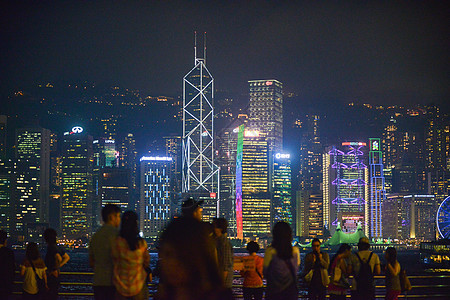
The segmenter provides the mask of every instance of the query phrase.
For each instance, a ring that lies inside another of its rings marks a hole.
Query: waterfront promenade
[[[408,270],[408,275],[413,286],[412,291],[406,296],[401,294],[401,298],[418,299],[449,299],[450,291],[450,272],[446,272],[441,270],[427,270],[419,262],[419,255],[417,251],[399,252],[399,260],[403,266]],[[92,284],[92,274],[87,265],[87,253],[80,252],[70,253],[72,260],[65,270],[62,274],[62,286],[60,290],[61,299],[93,299]],[[236,271],[233,283],[233,292],[236,299],[242,299],[242,279]],[[376,276],[376,284],[377,298],[384,299],[384,276]],[[21,279],[17,273],[14,288],[15,294],[14,299],[20,299],[21,283]],[[300,282],[299,299],[307,299],[306,287],[302,285],[301,279]],[[157,277],[154,282],[148,285],[151,297],[156,292],[157,282]],[[156,263],[158,254],[152,253],[151,258],[153,268]],[[302,260],[303,260],[305,253],[302,253]],[[16,260],[20,259],[18,253]]]

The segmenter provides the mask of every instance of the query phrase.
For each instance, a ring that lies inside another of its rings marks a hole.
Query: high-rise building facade
[[[219,182],[219,169],[214,161],[215,157],[214,144],[214,81],[212,76],[206,66],[206,45],[203,58],[197,58],[196,40],[194,50],[195,54],[194,61],[194,67],[183,77],[183,125],[182,148],[182,192],[187,193],[195,197],[204,199],[204,216],[207,220],[212,216],[217,216],[218,210],[218,199],[220,199]]]
[[[41,128],[25,128],[16,130],[16,165],[15,214],[15,233],[21,241],[27,234],[27,228],[32,226],[36,223],[48,223],[49,207],[50,162],[50,130]]]
[[[64,133],[62,138],[61,163],[62,174],[61,175],[61,218],[63,238],[70,240],[87,239],[91,234],[94,221],[97,216],[93,215],[92,210],[92,206],[94,194],[93,179],[93,165],[94,161],[93,154],[93,137],[84,132],[81,126],[74,126],[71,131]]]
[[[268,142],[264,134],[257,131],[245,131],[243,140],[242,161],[242,219],[243,237],[266,236],[270,233],[271,217],[271,199],[269,185]]]
[[[111,115],[112,116],[106,118],[102,118],[101,121],[103,131],[102,136],[106,139],[115,141],[117,138],[117,116]]]
[[[402,226],[405,226],[406,224],[402,222],[402,207],[403,199],[404,195],[400,194],[391,194],[387,195],[382,204],[382,216],[383,214],[382,224],[383,238],[402,239]]]
[[[7,131],[7,116],[5,115],[0,115],[0,159],[4,159],[6,156],[6,149]]]
[[[291,192],[292,185],[291,176],[291,168],[290,153],[279,153],[274,154],[273,162],[272,195],[273,199],[272,206],[272,210],[273,220],[272,225],[279,221],[283,221],[288,223],[293,226],[292,206]]]
[[[306,117],[306,121],[304,125],[305,131],[302,136],[300,146],[299,156],[300,164],[300,169],[298,175],[298,186],[300,190],[307,190],[316,193],[321,190],[322,178],[322,155],[323,151],[320,136],[320,116],[316,114],[308,114]]]
[[[403,238],[423,240],[424,241],[433,241],[436,237],[436,216],[438,205],[434,196],[435,195],[421,195],[412,194],[403,196],[402,209],[402,213],[403,221],[406,226],[403,227]]]
[[[384,172],[381,147],[379,138],[369,138],[369,170],[370,180],[369,184],[370,192],[369,207],[370,229],[370,237],[375,238],[383,238],[382,227],[382,203],[386,197],[385,186]]]
[[[0,229],[9,232],[11,228],[14,210],[13,211],[14,187],[14,165],[12,160],[0,159]]]
[[[368,237],[369,234],[369,207],[368,203],[369,195],[369,188],[367,183],[369,179],[368,167],[364,163],[364,154],[361,149],[366,146],[366,143],[360,142],[343,142],[342,146],[346,148],[345,152],[333,146],[324,156],[324,189],[323,187],[324,224],[330,231],[332,235],[336,227],[339,224],[343,232],[356,232],[359,223]]]
[[[296,192],[296,203],[297,219],[296,223],[297,229],[297,235],[301,237],[316,238],[323,238],[324,226],[323,219],[324,221],[323,204],[323,195],[320,193],[313,193],[310,191],[303,191],[301,190]]]
[[[171,167],[171,199],[173,205],[174,203],[172,214],[177,215],[181,214],[181,205],[182,197],[180,197],[181,189],[181,136],[172,135],[164,137],[165,143],[165,155],[172,158]]]
[[[140,219],[140,230],[146,239],[156,240],[164,228],[170,220],[172,216],[171,211],[171,203],[170,186],[172,162],[172,157],[144,157],[140,158],[140,170],[141,186],[139,211]]]
[[[282,150],[283,146],[283,106],[282,83],[277,80],[269,79],[271,80],[252,80],[248,81],[249,87],[249,94],[250,98],[249,105],[249,129],[253,130],[257,130],[263,133],[267,138],[269,146],[269,151],[273,153]]]
[[[121,168],[110,168],[104,168],[100,171],[99,182],[99,195],[101,207],[105,206],[107,204],[114,204],[120,207],[122,211],[126,211],[129,207],[130,200],[131,180],[131,173],[129,169]]]
[[[119,163],[122,168],[128,168],[131,172],[131,177],[132,187],[135,189],[137,186],[137,157],[136,142],[133,133],[128,133],[121,143],[119,151]]]

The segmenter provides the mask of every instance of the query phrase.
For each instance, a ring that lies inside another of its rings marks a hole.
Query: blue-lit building
[[[144,238],[152,240],[156,240],[163,229],[170,220],[172,215],[171,210],[170,192],[172,157],[161,157],[157,156],[145,157],[140,158],[140,172],[141,184],[139,209],[140,221],[140,230]]]
[[[272,208],[273,216],[273,223],[280,221],[284,221],[292,225],[291,193],[291,167],[290,154],[286,153],[275,153],[273,159],[273,176],[272,180],[273,196]]]
[[[384,171],[383,166],[383,162],[380,142],[380,138],[370,138],[369,164],[370,172],[370,200],[369,207],[370,229],[370,238],[379,238],[383,237],[382,228],[382,202],[386,199]]]

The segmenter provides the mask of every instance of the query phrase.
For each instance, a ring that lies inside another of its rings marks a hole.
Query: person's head
[[[385,257],[387,262],[394,266],[395,263],[397,259],[397,252],[395,248],[393,247],[388,247],[385,252]]]
[[[187,217],[191,217],[199,221],[202,221],[203,211],[203,210],[201,206],[203,203],[203,201],[196,201],[193,197],[189,197],[183,202],[182,207],[182,212],[183,216]]]
[[[101,215],[102,213],[102,218],[104,223],[109,224],[117,228],[120,226],[120,218],[121,210],[117,205],[111,204],[107,204],[102,208]]]
[[[120,236],[126,240],[130,249],[130,250],[135,251],[138,246],[138,242],[142,239],[139,237],[138,218],[138,217],[136,213],[132,211],[127,211],[122,215],[122,219],[119,232],[119,236]]]
[[[250,241],[247,245],[246,248],[249,253],[249,254],[256,253],[259,251],[260,247],[258,243],[254,241]]]
[[[199,222],[193,218],[181,217],[170,222],[161,235],[159,245],[159,252],[161,276],[161,282],[165,282],[161,289],[161,293],[165,293],[164,299],[169,299],[174,298],[177,290],[184,290],[188,295],[188,299],[203,299],[206,292],[217,290],[222,287],[222,279],[218,268],[214,242],[205,223]]]
[[[320,249],[321,243],[319,239],[318,238],[314,238],[312,241],[312,249],[314,253],[320,253]]]
[[[47,228],[44,232],[44,238],[45,242],[49,245],[55,245],[56,243],[57,234],[55,230],[52,228]]]
[[[0,245],[6,246],[6,244],[8,236],[6,231],[2,230],[0,230]]]
[[[292,257],[292,231],[290,225],[284,221],[280,221],[275,224],[272,231],[273,238],[272,245],[277,251],[277,256],[284,259],[288,259]]]
[[[40,256],[40,255],[37,243],[31,242],[27,244],[26,251],[26,258],[30,261],[38,259]]]
[[[343,258],[348,258],[351,252],[352,247],[348,244],[344,243],[343,245],[342,243],[338,250],[336,254],[339,255],[341,254]]]
[[[212,223],[214,228],[214,232],[216,236],[220,236],[227,233],[228,223],[228,221],[224,218],[214,218]]]
[[[370,248],[370,243],[367,237],[362,237],[359,239],[358,246],[358,251],[362,251],[367,250]]]

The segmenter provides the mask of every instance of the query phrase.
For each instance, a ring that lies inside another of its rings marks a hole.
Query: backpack
[[[355,277],[357,284],[357,291],[360,292],[365,292],[365,293],[374,291],[375,290],[374,285],[374,278],[372,270],[370,266],[370,261],[373,254],[373,252],[371,252],[367,261],[368,262],[363,262],[358,253],[355,254],[358,258],[360,262],[360,268],[358,273]]]

